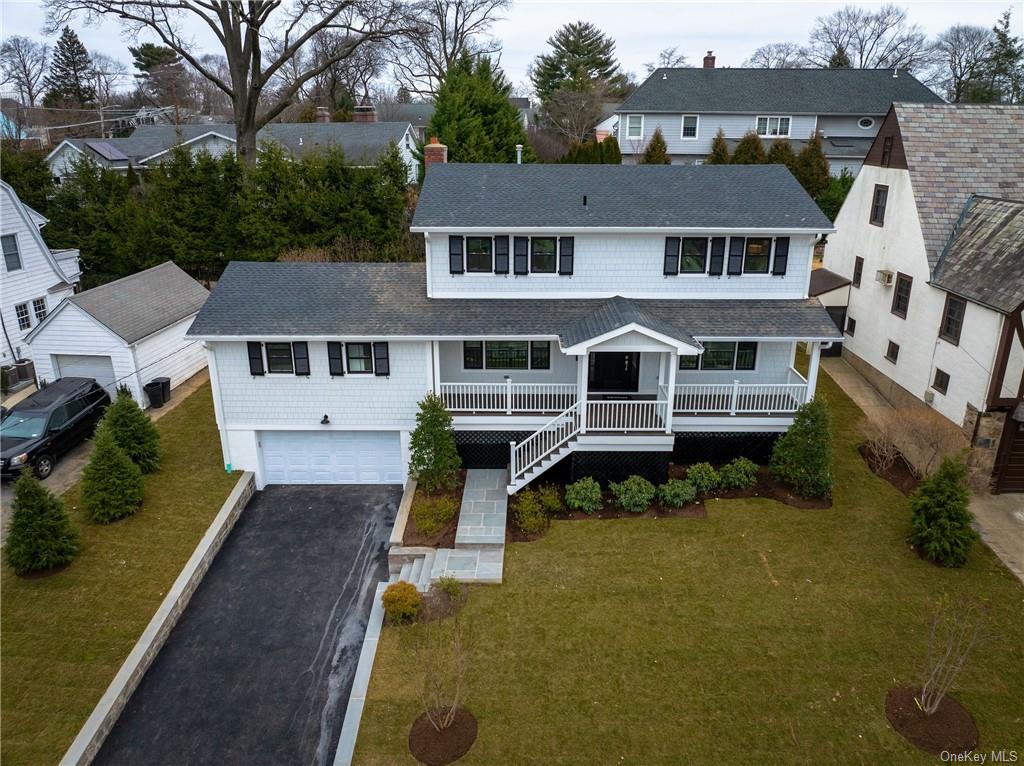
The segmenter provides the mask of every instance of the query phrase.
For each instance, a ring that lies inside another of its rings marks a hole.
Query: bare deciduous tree
[[[675,68],[688,66],[686,54],[680,53],[677,46],[663,49],[659,53],[655,62],[649,62],[644,65],[648,75],[652,74],[657,68]]]
[[[805,64],[804,52],[798,44],[791,42],[778,42],[764,45],[756,49],[744,63],[744,67],[773,69],[782,68],[801,68]]]
[[[984,75],[994,37],[993,30],[985,27],[959,24],[951,27],[939,35],[935,44],[936,69],[934,73],[934,81],[945,90],[946,98],[953,103],[963,101],[971,84]]]
[[[931,715],[937,711],[942,701],[962,672],[972,651],[979,645],[993,638],[987,626],[988,611],[985,606],[965,597],[953,599],[944,597],[939,601],[931,622],[919,696],[915,700],[925,715]]]
[[[601,81],[589,83],[572,83],[556,90],[552,95],[544,111],[546,125],[572,141],[581,142],[589,138],[596,124],[601,121],[602,111],[602,102],[607,93],[607,89]]]
[[[399,0],[257,0],[92,0],[47,0],[47,28],[53,31],[74,16],[84,15],[89,20],[107,15],[116,16],[130,32],[149,31],[232,99],[238,154],[245,161],[255,161],[257,131],[283,111],[305,83],[338,61],[349,57],[367,41],[380,40],[404,31],[402,24],[406,16]],[[341,34],[344,42],[329,58],[308,64],[290,84],[277,90],[265,104],[260,102],[280,70],[314,37],[329,30]],[[228,77],[207,64],[193,49],[181,23],[186,17],[201,22],[210,29],[221,45],[228,65]],[[278,43],[276,48],[268,44],[272,39]]]
[[[0,74],[3,78],[3,84],[10,84],[15,88],[23,105],[31,107],[36,106],[36,101],[43,91],[43,80],[48,68],[49,49],[47,45],[23,36],[12,36],[4,41],[0,49]]]
[[[465,697],[469,650],[463,622],[456,613],[453,622],[450,640],[440,625],[430,625],[425,633],[420,653],[421,664],[424,670],[424,683],[422,698],[425,714],[436,731],[445,730],[452,725]]]
[[[105,135],[105,127],[104,122],[105,110],[111,107],[125,95],[124,84],[128,78],[126,64],[102,53],[95,53],[91,55],[92,67],[90,74],[95,95],[95,103],[100,119],[100,129],[101,135]]]
[[[863,429],[865,440],[864,446],[876,470],[884,472],[891,468],[902,454],[893,419],[889,419],[880,425],[869,420],[865,422]]]
[[[925,34],[918,25],[908,23],[906,10],[895,5],[886,4],[874,11],[850,4],[826,16],[818,16],[810,35],[810,45],[804,50],[807,61],[814,66],[827,67],[837,51],[844,51],[853,68],[901,68],[913,72],[928,67],[933,60],[933,49]]]

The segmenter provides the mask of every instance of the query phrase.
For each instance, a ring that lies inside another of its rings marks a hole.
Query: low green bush
[[[625,510],[632,513],[642,513],[646,511],[654,500],[656,493],[655,486],[649,481],[637,475],[633,475],[620,483],[611,483],[609,486],[618,504]]]
[[[513,497],[513,510],[516,523],[523,532],[530,535],[539,534],[548,528],[550,520],[544,509],[537,491],[530,489],[522,489]]]
[[[758,465],[745,457],[739,457],[719,469],[720,483],[723,488],[740,490],[752,488],[757,482]]]
[[[439,496],[435,497],[417,494],[414,498],[410,511],[412,519],[417,529],[425,535],[434,535],[440,532],[454,517],[458,509],[455,499],[449,496]]]
[[[423,597],[414,584],[404,581],[399,581],[389,585],[382,595],[382,605],[389,623],[394,624],[400,624],[414,621],[422,608]]]
[[[556,515],[564,510],[564,505],[562,501],[561,495],[557,487],[553,485],[545,485],[538,490],[538,495],[541,506],[547,515]]]
[[[658,488],[658,496],[661,502],[665,505],[676,508],[682,507],[694,501],[697,496],[697,490],[691,482],[678,479],[671,479]]]
[[[936,472],[922,481],[910,498],[912,529],[911,542],[919,546],[926,557],[935,563],[945,567],[959,567],[965,564],[971,547],[979,537],[971,526],[973,516],[969,510],[969,495],[967,483],[967,468],[963,462],[954,458],[945,458]]]
[[[709,462],[702,462],[691,465],[687,471],[687,480],[691,482],[695,489],[700,493],[704,493],[712,491],[720,485],[721,479],[719,474]]]
[[[448,575],[442,575],[436,580],[435,585],[439,591],[447,596],[450,600],[454,601],[460,599],[462,595],[462,585],[454,576]]]
[[[594,513],[601,509],[603,503],[600,485],[596,480],[590,477],[584,477],[567,486],[565,490],[565,501],[567,506],[574,511],[579,511],[589,515]]]

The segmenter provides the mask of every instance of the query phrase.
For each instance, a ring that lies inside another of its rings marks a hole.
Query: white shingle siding
[[[432,234],[428,240],[428,263],[431,297],[440,298],[462,297],[520,297],[524,298],[595,297],[708,298],[805,298],[814,238],[809,236],[791,236],[787,273],[783,277],[766,274],[712,277],[705,274],[663,275],[665,236],[681,234],[667,231],[666,235],[656,234],[619,235],[602,233],[575,235],[574,275],[533,274],[524,276],[485,274],[449,274],[448,234]]]
[[[657,128],[661,127],[670,155],[706,155],[710,153],[713,140],[720,127],[728,139],[742,138],[747,132],[756,130],[757,116],[791,116],[789,139],[808,139],[814,133],[816,117],[812,115],[801,115],[709,114],[700,114],[697,139],[683,139],[681,135],[683,114],[658,114],[646,113],[643,122],[643,135],[641,139],[628,138],[625,115],[620,119],[618,140],[622,154],[641,154]]]

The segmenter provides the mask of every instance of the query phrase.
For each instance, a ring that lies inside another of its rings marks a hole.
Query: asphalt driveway
[[[109,766],[209,764],[331,765],[377,581],[387,577],[386,545],[401,495],[401,486],[270,486],[252,499],[93,763]]]

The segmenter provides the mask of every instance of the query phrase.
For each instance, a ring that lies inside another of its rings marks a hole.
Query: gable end
[[[863,165],[901,169],[908,169],[907,160],[897,117],[894,108],[891,106],[866,156]],[[883,153],[887,139],[891,139],[890,155],[888,163],[883,163]]]

